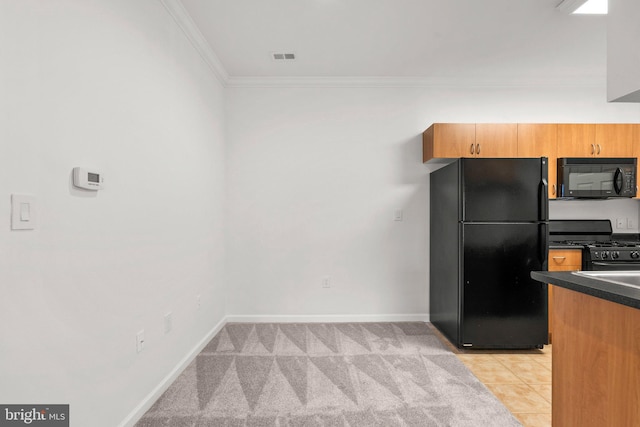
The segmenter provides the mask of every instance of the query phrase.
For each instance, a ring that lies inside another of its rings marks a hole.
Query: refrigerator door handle
[[[545,272],[548,267],[548,248],[549,242],[548,223],[541,223],[539,227],[539,231],[540,235],[538,240],[539,246],[539,260],[542,267]]]
[[[546,179],[544,179],[540,182],[539,191],[539,221],[548,221],[548,185]]]

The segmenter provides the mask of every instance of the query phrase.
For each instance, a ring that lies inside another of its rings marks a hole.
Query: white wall
[[[228,149],[228,264],[230,299],[229,312],[235,315],[286,315],[295,316],[424,314],[426,258],[426,183],[416,129],[423,125],[406,103],[409,90],[327,89],[235,89],[229,94]],[[404,210],[404,222],[393,221],[396,209]],[[323,289],[321,285],[324,276],[331,277],[331,289]]]
[[[549,205],[549,213],[551,219],[610,219],[614,233],[639,233],[640,229],[638,224],[640,212],[640,200],[636,199],[606,199],[602,200],[552,200]],[[623,219],[622,227],[618,227],[617,219]],[[630,228],[628,221],[631,221]]]
[[[604,78],[600,87],[338,88],[235,88],[229,90],[228,131],[228,215],[227,264],[230,294],[228,311],[240,318],[279,319],[300,319],[359,316],[378,319],[423,318],[428,315],[428,173],[436,167],[421,164],[421,134],[432,122],[640,122],[640,105],[607,104]],[[638,201],[621,201],[627,204],[625,215],[638,216]],[[331,276],[333,288],[323,289],[321,285],[323,276]],[[395,209],[404,210],[404,222],[393,222]]]
[[[70,403],[72,426],[113,426],[121,422],[224,317],[224,92],[159,0],[55,0],[0,1],[0,221],[0,403]],[[10,231],[10,195],[14,192],[37,196],[40,222],[36,231]],[[70,176],[73,166],[95,166],[106,176],[106,188],[94,195],[72,189]],[[135,334],[143,328],[146,332],[146,349],[136,355]],[[173,331],[163,336],[163,315],[173,312]],[[201,295],[203,305],[198,312],[195,295]]]
[[[607,65],[608,99],[616,101],[631,102],[640,102],[640,83],[638,79],[640,72],[640,50],[632,47],[631,42],[640,39],[640,27],[637,20],[640,15],[640,3],[636,0],[608,0],[609,12],[607,16]]]

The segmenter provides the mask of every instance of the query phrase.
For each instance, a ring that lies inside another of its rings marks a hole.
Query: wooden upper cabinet
[[[638,159],[638,164],[640,164],[640,124],[633,124],[632,127],[633,132],[632,135],[632,157],[637,157]]]
[[[595,124],[595,136],[596,156],[607,157],[633,157],[633,151],[635,128],[638,125],[630,124]]]
[[[475,153],[471,153],[471,157],[517,157],[517,124],[513,123],[509,124],[499,124],[477,123],[475,131],[476,137],[476,141]]]
[[[476,133],[475,124],[439,123],[435,123],[423,132],[423,162],[438,158],[450,158],[469,157],[469,150],[471,146],[475,144]]]
[[[472,123],[435,123],[423,132],[423,162],[441,158],[480,157],[540,157],[544,156],[549,158],[549,182],[550,186],[549,197],[554,198],[555,193],[557,158],[566,157],[638,157],[640,164],[640,124],[520,124],[510,123],[506,124]]]
[[[630,124],[558,124],[558,157],[631,157],[633,154],[633,144],[636,125]]]
[[[558,126],[555,124],[517,124],[517,157],[548,157],[548,170],[549,198],[555,198],[557,194],[557,134]]]
[[[596,155],[595,136],[595,124],[557,124],[557,157],[591,157]]]

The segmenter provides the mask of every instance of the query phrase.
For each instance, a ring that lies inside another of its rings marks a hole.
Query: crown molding
[[[598,87],[604,84],[606,76],[579,79],[573,78],[558,78],[554,77],[533,79],[513,78],[454,78],[402,77],[229,77],[226,83],[229,88],[444,88],[477,87],[513,88],[520,87]]]
[[[229,76],[222,63],[198,28],[180,0],[160,0],[160,2],[170,14],[199,54],[203,59],[223,86],[226,86]]]

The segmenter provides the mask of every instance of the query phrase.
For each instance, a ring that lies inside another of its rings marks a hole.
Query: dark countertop
[[[545,283],[550,283],[554,285],[600,298],[609,301],[638,309],[640,309],[640,290],[625,286],[594,278],[575,275],[570,272],[531,271],[531,277],[536,280]]]

